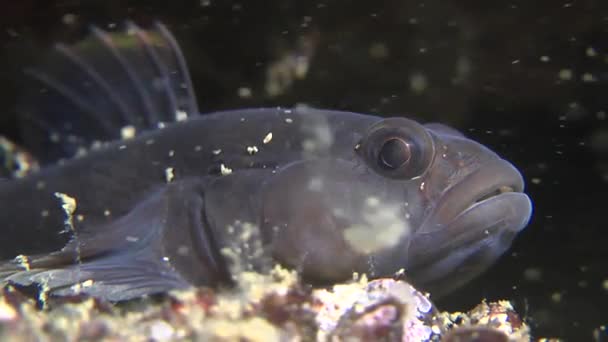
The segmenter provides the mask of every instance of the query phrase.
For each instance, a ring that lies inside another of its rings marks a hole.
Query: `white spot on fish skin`
[[[402,212],[399,205],[392,205],[381,202],[379,198],[371,197],[366,200],[365,206],[362,209],[362,218],[361,222],[357,222],[343,231],[344,238],[354,250],[363,253],[368,254],[396,246],[410,230],[409,221],[403,219]]]
[[[183,121],[187,120],[188,116],[187,112],[182,110],[177,110],[175,114],[175,118],[177,122]]]
[[[229,168],[222,163],[220,166],[220,171],[221,175],[225,176],[228,175],[229,175],[234,171],[230,168]]]
[[[220,149],[215,149],[217,150],[212,150],[212,154],[217,156],[218,155],[222,153],[222,150]]]
[[[133,243],[139,241],[139,238],[134,236],[128,236],[124,239],[128,242],[132,242]]]
[[[285,118],[285,122],[289,124],[292,123],[293,123],[293,119],[291,118]]]
[[[162,129],[166,127],[166,124],[162,122],[158,122],[157,127],[160,129]]]
[[[49,215],[49,210],[42,210],[41,212],[41,216],[44,217],[48,217]]]
[[[90,149],[93,150],[99,149],[104,146],[104,143],[98,140],[96,140],[92,142]]]
[[[85,217],[83,217],[85,216],[80,214],[76,216],[77,221],[79,222],[83,222]]]
[[[146,140],[145,144],[147,145],[151,145],[154,144],[155,141],[153,139],[150,139]]]
[[[334,143],[334,139],[332,131],[326,118],[318,115],[313,115],[306,118],[302,126],[302,130],[306,138],[302,141],[301,145],[304,150],[306,156],[313,156],[319,152],[328,151]]]
[[[246,149],[248,154],[252,155],[256,154],[259,150],[258,150],[257,146],[248,146]]]
[[[125,145],[120,145],[119,148],[119,150],[124,150],[128,147]]]
[[[272,132],[268,132],[270,133],[267,133],[265,137],[263,139],[263,144],[267,144],[272,140],[273,136]]]
[[[425,182],[422,182],[420,185],[419,189],[421,190],[419,191],[424,191],[425,189]]]
[[[323,179],[322,179],[318,177],[314,177],[313,179],[312,177],[308,183],[308,188],[309,190],[319,192],[323,190]]]
[[[136,133],[136,128],[132,125],[128,125],[121,128],[121,138],[125,140],[131,139],[135,137]]]
[[[368,197],[365,202],[366,206],[370,207],[371,208],[375,208],[379,206],[380,204],[380,200],[376,197]]]
[[[37,190],[41,190],[45,189],[46,185],[47,184],[43,181],[39,181],[35,184]]]
[[[187,256],[190,254],[190,251],[188,247],[183,245],[182,245],[178,247],[177,252],[178,255],[186,257]]]
[[[174,150],[170,150],[168,154],[169,157],[173,157],[175,155],[175,151]]]
[[[196,152],[200,152],[202,150],[202,146],[201,145],[197,145],[194,147],[194,151]]]
[[[170,167],[169,167],[165,169],[165,179],[167,183],[168,183],[172,182],[175,177],[174,172],[174,168]]]
[[[82,287],[84,288],[92,286],[94,282],[94,280],[90,279],[87,280],[83,282],[82,283]]]
[[[105,209],[103,214],[107,217],[111,215],[111,211],[109,209]]]
[[[169,262],[169,258],[165,256],[166,257],[162,257],[162,261],[167,262]]]

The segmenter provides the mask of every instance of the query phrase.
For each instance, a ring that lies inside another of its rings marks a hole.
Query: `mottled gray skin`
[[[406,118],[390,118],[301,107],[293,109],[270,108],[238,110],[193,116],[188,120],[145,132],[130,140],[114,141],[83,156],[48,166],[30,177],[0,183],[1,228],[0,259],[11,260],[0,266],[0,279],[17,285],[40,284],[52,294],[61,295],[80,291],[115,301],[192,285],[217,285],[231,283],[235,272],[245,269],[265,270],[277,263],[300,270],[305,281],[326,283],[349,279],[354,271],[375,277],[388,276],[404,268],[413,283],[437,296],[460,286],[490,266],[509,247],[516,234],[526,226],[531,214],[531,202],[523,192],[522,175],[509,163],[480,144],[441,124],[422,125]],[[66,214],[56,193],[63,193],[77,200],[71,226],[66,227]],[[167,168],[174,170],[169,182]],[[85,282],[79,289],[73,285]]]
[[[229,261],[220,254],[220,248],[238,243],[238,239],[226,230],[238,220],[252,223],[260,229],[266,254],[289,266],[301,268],[305,277],[328,281],[347,279],[355,271],[375,276],[390,275],[403,267],[414,281],[424,287],[452,287],[466,281],[488,266],[507,249],[516,233],[524,227],[530,216],[530,200],[521,191],[523,187],[521,177],[515,168],[478,143],[443,129],[424,128],[434,145],[420,147],[433,150],[433,160],[424,174],[416,179],[389,178],[367,166],[377,160],[367,160],[355,149],[373,124],[419,125],[406,119],[386,119],[352,113],[306,109],[258,109],[209,114],[143,135],[131,141],[121,141],[60,165],[49,167],[30,177],[0,184],[0,202],[5,210],[0,212],[3,234],[12,238],[0,240],[1,259],[9,259],[19,255],[41,254],[59,250],[72,234],[63,234],[65,216],[55,192],[67,194],[78,202],[75,216],[82,215],[83,220],[74,219],[74,229],[81,234],[81,258],[95,263],[95,255],[103,253],[103,258],[129,253],[141,242],[159,244],[154,262],[162,263],[178,284],[213,284],[227,280]],[[342,230],[355,224],[370,226],[361,216],[369,197],[378,198],[381,204],[400,207],[403,223],[411,229],[394,247],[367,254],[354,251],[343,238]],[[324,121],[334,140],[330,145],[306,153],[303,149],[304,140],[317,141],[314,129],[303,129],[311,122]],[[495,195],[476,204],[478,200],[502,187],[510,186],[515,191]],[[175,179],[168,185],[164,172],[169,166],[174,169]],[[233,170],[228,176],[219,173],[221,163]],[[251,156],[247,151],[247,146],[257,146],[259,151]],[[312,178],[324,185],[319,189],[310,186]],[[273,139],[265,145],[262,141],[270,131]],[[127,242],[127,235],[139,238],[137,242]],[[151,210],[141,205],[154,200]],[[183,245],[190,253],[177,253]]]

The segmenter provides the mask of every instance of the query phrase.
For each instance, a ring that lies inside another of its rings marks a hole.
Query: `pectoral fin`
[[[186,287],[198,282],[204,282],[205,277],[213,278],[215,261],[209,259],[214,247],[209,245],[201,215],[202,195],[188,183],[176,183],[150,194],[126,215],[108,224],[100,226],[83,227],[62,250],[46,255],[20,256],[11,261],[0,265],[0,283],[7,283],[19,286],[38,286],[45,294],[59,296],[83,293],[115,301]]]

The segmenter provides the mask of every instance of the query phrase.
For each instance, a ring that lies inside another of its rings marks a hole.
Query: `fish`
[[[350,279],[355,272],[375,279],[402,273],[415,285],[437,296],[453,291],[488,269],[511,245],[516,236],[526,227],[532,214],[532,201],[524,192],[524,179],[516,167],[488,148],[448,126],[437,123],[422,123],[402,115],[381,116],[303,106],[236,109],[201,114],[185,57],[172,33],[160,22],[145,30],[128,21],[126,32],[108,32],[93,26],[89,37],[72,45],[57,44],[44,66],[25,70],[35,84],[21,109],[24,144],[41,164],[37,172],[0,181],[0,284],[41,289],[46,296],[90,295],[114,302],[195,286],[221,287],[234,285],[244,271],[265,272],[278,265],[296,270],[304,283],[329,284]]]

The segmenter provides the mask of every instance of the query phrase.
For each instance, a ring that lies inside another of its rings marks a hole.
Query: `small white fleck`
[[[175,153],[175,151],[174,150],[170,150],[168,154],[169,157],[173,157]]]
[[[428,80],[426,76],[424,74],[420,73],[416,73],[412,75],[411,75],[409,80],[410,84],[410,89],[415,93],[419,94],[423,92],[427,89],[428,85]]]
[[[123,150],[127,148],[127,146],[125,145],[120,145],[119,148],[119,150]]]
[[[42,210],[41,212],[41,216],[44,217],[48,217],[49,215],[49,211],[47,210]]]
[[[223,151],[220,149],[215,149],[217,150],[212,150],[212,154],[217,155],[218,155]]]
[[[77,16],[75,14],[71,13],[65,13],[62,18],[62,22],[66,25],[73,25],[75,24],[77,20]]]
[[[107,209],[105,209],[103,214],[105,215],[103,216],[107,216],[106,217],[111,215],[111,211]]]
[[[548,56],[544,55],[540,57],[540,61],[542,62],[546,62],[545,63],[550,61],[550,57]]]
[[[596,79],[594,75],[590,73],[584,73],[581,78],[583,82],[592,82],[596,81]]]
[[[139,238],[134,236],[128,236],[124,239],[126,239],[126,241],[131,242],[135,242],[139,241]]]
[[[162,260],[165,262],[169,262],[169,258],[165,256],[161,258],[163,259]]]
[[[177,122],[183,121],[187,120],[188,116],[187,112],[182,110],[177,110],[175,114],[175,118]]]
[[[593,57],[597,56],[597,54],[596,50],[592,47],[588,47],[586,50],[586,55],[589,57]]]
[[[561,69],[558,74],[558,77],[562,80],[571,80],[573,76],[573,74],[572,70],[568,69]]]
[[[315,177],[310,179],[308,185],[308,189],[312,191],[318,192],[322,191],[323,187],[323,179],[321,178]]]
[[[258,150],[257,146],[249,146],[245,149],[247,149],[248,154],[252,155],[256,154],[259,150]]]
[[[158,122],[157,127],[160,129],[162,129],[166,127],[165,123],[162,122]]]
[[[153,139],[150,139],[146,140],[145,144],[147,145],[151,145],[154,144],[154,140]]]
[[[29,259],[26,255],[21,255],[23,254],[16,256],[13,260],[22,268],[27,271],[29,271],[31,267]]]
[[[247,87],[241,87],[239,88],[238,89],[238,96],[241,98],[249,98],[252,96],[252,92],[251,88]]]
[[[233,170],[227,167],[222,163],[220,166],[220,171],[223,176],[231,174]]]
[[[291,118],[285,118],[285,122],[288,123],[293,123],[293,119]]]
[[[169,167],[165,169],[165,178],[167,183],[168,183],[172,182],[175,177],[174,172],[174,168],[170,167]]]
[[[136,134],[136,129],[135,127],[131,125],[128,125],[121,128],[121,138],[125,140],[134,138]]]
[[[380,200],[376,197],[368,197],[366,200],[366,205],[371,208],[376,207],[378,207],[380,204]]]
[[[189,252],[189,248],[186,246],[182,245],[178,247],[177,252],[180,256],[188,256]]]
[[[273,136],[272,132],[270,132],[264,137],[263,142],[263,144],[267,144],[268,143],[272,140]]]
[[[36,184],[36,188],[37,190],[41,190],[45,188],[46,187],[46,183],[43,181],[38,181]]]

